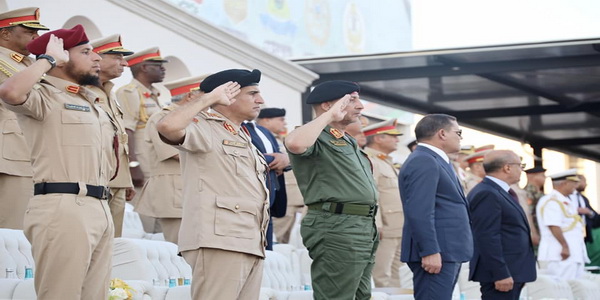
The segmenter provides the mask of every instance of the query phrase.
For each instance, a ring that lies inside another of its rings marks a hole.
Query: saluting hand
[[[345,116],[347,113],[345,109],[349,102],[351,98],[351,95],[347,94],[334,104],[332,105],[328,111],[331,115],[332,119],[334,122],[343,120]]]
[[[47,45],[45,54],[46,54],[52,57],[56,60],[56,64],[59,65],[69,62],[69,54],[67,50],[64,50],[63,39],[57,37],[53,34],[51,34],[49,41]]]
[[[230,81],[223,84],[214,89],[214,90],[207,94],[208,96],[215,97],[214,104],[229,106],[237,100],[234,97],[240,93],[241,88],[239,83]]]

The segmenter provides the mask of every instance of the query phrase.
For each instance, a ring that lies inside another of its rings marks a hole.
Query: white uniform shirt
[[[577,213],[577,208],[571,204],[571,200],[556,190],[552,190],[550,193],[542,197],[537,204],[536,209],[541,238],[538,253],[538,261],[562,261],[561,254],[562,247],[558,241],[552,234],[548,226],[558,226],[563,229],[563,235],[569,247],[570,255],[566,260],[576,263],[580,263],[589,262],[583,234],[584,226],[580,220],[573,225],[576,219],[575,216],[579,216]]]

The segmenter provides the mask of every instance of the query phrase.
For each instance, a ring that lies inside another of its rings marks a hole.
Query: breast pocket
[[[29,161],[29,155],[30,153],[21,129],[17,121],[18,120],[10,119],[4,122],[2,130],[3,147],[2,152],[3,158],[8,160],[19,161]]]
[[[250,239],[254,238],[258,233],[257,209],[256,205],[248,200],[238,197],[227,197],[217,196],[216,199],[215,231],[215,235],[236,237]]]
[[[62,144],[65,146],[92,146],[94,139],[93,125],[96,120],[94,117],[92,112],[85,112],[64,110],[61,117],[62,125]]]
[[[232,160],[235,167],[236,172],[237,176],[246,177],[250,176],[251,172],[253,169],[250,163],[250,155],[246,148],[241,148],[230,146],[223,146],[223,149],[228,158]]]

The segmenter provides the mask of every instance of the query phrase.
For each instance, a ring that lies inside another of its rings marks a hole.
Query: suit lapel
[[[516,203],[510,194],[502,189],[500,186],[489,179],[484,177],[483,182],[484,182],[497,190],[509,204],[517,210],[521,216],[528,229],[529,229],[529,224],[526,216],[524,211],[520,204]]]
[[[259,149],[261,153],[265,153],[266,152],[266,148],[262,141],[262,140],[258,135],[254,126],[251,125],[243,122],[242,126],[243,126],[247,129],[250,134],[252,143]]]

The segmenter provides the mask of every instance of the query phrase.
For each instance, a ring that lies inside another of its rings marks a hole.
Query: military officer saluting
[[[400,260],[400,254],[401,242],[404,219],[402,202],[400,198],[398,183],[398,172],[389,154],[397,150],[398,138],[402,134],[396,127],[396,119],[391,119],[365,127],[363,131],[367,141],[364,151],[368,154],[373,164],[373,174],[379,193],[379,212],[376,218],[376,223],[381,237],[375,258],[375,265],[373,271],[373,277],[376,287],[400,287],[400,274],[399,270],[402,264]]]
[[[356,140],[345,132],[346,126],[358,121],[363,107],[358,94],[360,88],[357,83],[346,81],[327,81],[316,86],[307,98],[307,103],[312,105],[317,117],[310,122],[296,129],[289,134],[284,143],[288,152],[305,203],[309,209],[301,224],[301,235],[312,259],[311,276],[315,299],[371,299],[371,273],[374,263],[374,256],[379,240],[375,222],[378,193],[367,154],[361,151]]]
[[[23,229],[23,219],[29,198],[33,197],[32,173],[27,144],[17,121],[17,116],[0,101],[0,155],[0,206],[0,228]],[[39,22],[39,8],[29,7],[10,11],[0,14],[0,84],[10,77],[33,63],[29,57],[30,53],[26,47],[27,43],[38,37],[38,30],[49,30]]]
[[[264,101],[261,96],[258,84],[261,74],[259,70],[252,71],[233,69],[219,72],[208,77],[201,83],[200,90],[206,94],[170,112],[156,126],[164,140],[175,145],[180,150],[183,184],[183,215],[178,244],[182,255],[193,268],[192,299],[258,299],[262,278],[266,241],[265,236],[269,218],[269,197],[266,181],[267,164],[259,150],[253,146],[250,135],[240,127],[243,121],[256,118]],[[211,106],[214,112],[203,112]]]
[[[151,176],[140,192],[139,200],[135,207],[134,211],[157,219],[164,233],[165,240],[177,244],[179,231],[181,225],[183,196],[179,150],[172,146],[162,141],[157,130],[156,125],[163,117],[180,105],[184,105],[202,95],[199,89],[200,83],[206,76],[204,75],[184,78],[164,84],[169,90],[172,97],[172,104],[164,108],[150,117],[146,127],[146,140],[150,145],[149,157],[151,164]]]
[[[109,203],[115,229],[115,237],[121,237],[125,205],[125,201],[131,201],[136,193],[133,187],[129,166],[128,149],[128,141],[123,119],[123,112],[113,90],[114,85],[110,80],[120,77],[127,65],[124,57],[133,54],[133,52],[122,47],[120,34],[115,34],[110,36],[98,39],[90,42],[94,48],[93,51],[99,54],[102,59],[100,62],[99,86],[88,86],[92,91],[98,95],[100,105],[108,114],[115,130],[115,142],[118,143],[117,152],[115,154],[118,158],[118,171],[115,178],[112,178],[108,185],[111,190],[111,197]]]
[[[97,95],[83,86],[97,84],[100,56],[94,53],[82,26],[78,25],[70,29],[61,29],[47,33],[29,43],[27,47],[31,53],[37,55],[37,61],[27,68],[8,79],[0,87],[0,98],[6,103],[6,107],[16,113],[30,150],[33,171],[34,195],[30,200],[24,223],[24,233],[32,245],[32,252],[36,267],[35,286],[38,299],[106,299],[111,268],[111,261],[114,230],[107,199],[109,195],[107,184],[116,171],[116,161],[113,145],[114,129],[107,114],[99,105]]]

